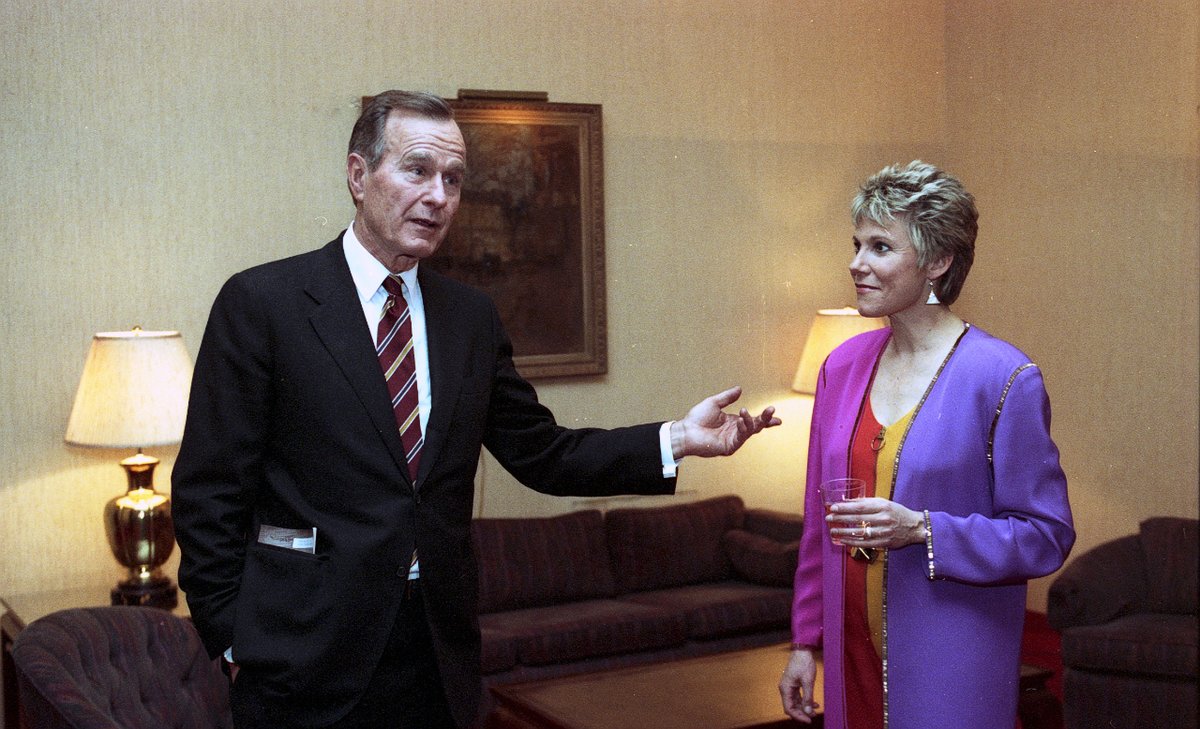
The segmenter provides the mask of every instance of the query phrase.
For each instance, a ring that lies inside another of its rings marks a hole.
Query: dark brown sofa
[[[696,502],[655,508],[582,511],[552,518],[478,519],[472,524],[480,569],[480,616],[485,684],[492,685],[542,679],[601,669],[704,654],[788,641],[793,572],[803,520],[797,515],[745,508],[739,496],[726,496]]]
[[[1197,727],[1197,703],[1200,697],[1197,643],[1197,593],[1200,564],[1200,536],[1197,519],[1155,517],[1141,523],[1139,532],[1099,545],[1077,558],[1053,581],[1049,594],[1047,616],[1051,626],[1062,632],[1064,717],[1067,729],[1162,727],[1185,729]]]

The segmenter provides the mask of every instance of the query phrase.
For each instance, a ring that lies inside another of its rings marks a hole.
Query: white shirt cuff
[[[677,475],[677,469],[681,460],[674,460],[672,453],[671,440],[670,431],[674,421],[669,421],[662,424],[659,434],[660,453],[662,464],[664,478],[675,478]]]

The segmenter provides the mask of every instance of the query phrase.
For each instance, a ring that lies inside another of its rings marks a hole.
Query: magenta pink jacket
[[[1028,579],[1048,574],[1060,568],[1074,543],[1073,524],[1057,448],[1050,437],[1050,406],[1039,371],[1021,351],[977,328],[969,326],[921,403],[902,442],[892,498],[911,509],[929,512],[934,558],[927,560],[925,544],[887,551],[884,570],[884,724],[891,729],[1013,729],[1016,715],[1020,646]],[[850,441],[868,384],[891,329],[882,329],[855,337],[833,352],[822,369],[816,395],[809,448],[804,528],[796,576],[792,623],[795,642],[822,646],[825,671],[825,727],[844,729],[846,697],[842,683],[842,550],[831,545],[816,487],[826,479],[848,476]]]

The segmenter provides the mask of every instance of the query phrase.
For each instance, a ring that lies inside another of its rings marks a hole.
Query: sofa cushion
[[[686,617],[689,638],[709,639],[746,632],[785,628],[789,626],[792,601],[792,589],[754,585],[737,580],[684,586],[630,594],[619,599],[659,608]]]
[[[1068,667],[1064,669],[1062,703],[1063,723],[1056,725],[1074,729],[1160,729],[1195,728],[1200,725],[1197,721],[1197,687],[1194,679],[1169,679],[1158,676],[1147,676],[1073,669]]]
[[[517,665],[518,641],[514,636],[486,626],[481,626],[481,671],[484,676],[509,670]]]
[[[797,566],[799,541],[784,543],[744,530],[735,529],[727,532],[723,538],[724,546],[735,573],[745,579],[758,584],[785,587],[792,586]]]
[[[800,541],[802,535],[804,522],[802,514],[757,508],[747,508],[744,513],[744,530],[767,537],[775,541],[787,543]]]
[[[603,518],[599,511],[590,510],[571,513],[557,517],[504,519],[496,518],[475,519],[472,524],[473,539],[479,559],[479,612],[485,613],[610,596],[615,591],[605,541]]]
[[[1148,675],[1190,677],[1194,679],[1197,675],[1197,626],[1195,616],[1172,614],[1139,613],[1118,618],[1110,622],[1098,625],[1072,627],[1062,632],[1062,651],[1064,664],[1073,668]]]
[[[654,508],[613,510],[607,514],[605,521],[613,573],[618,590],[623,593],[725,579],[730,575],[729,561],[722,544],[722,536],[731,529],[741,528],[744,508],[740,496],[730,495],[691,503]]]
[[[517,647],[517,658],[520,663],[529,666],[547,665],[609,655],[632,653],[683,644],[687,636],[687,626],[683,616],[658,607],[617,600],[585,600],[569,604],[480,615],[481,628],[493,636],[513,641]]]
[[[1146,560],[1147,580],[1147,609],[1153,612],[1196,614],[1198,607],[1198,576],[1197,565],[1200,554],[1200,523],[1195,519],[1172,517],[1155,517],[1143,521],[1140,526],[1140,539]]]

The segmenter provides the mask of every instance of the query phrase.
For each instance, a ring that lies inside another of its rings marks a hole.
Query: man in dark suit
[[[758,416],[722,413],[741,393],[736,388],[704,400],[679,421],[607,430],[561,428],[513,367],[510,344],[489,297],[417,265],[437,250],[454,216],[466,167],[466,147],[448,106],[438,96],[386,91],[368,104],[352,133],[346,179],[357,210],[351,227],[321,249],[247,270],[229,279],[216,299],[198,355],[185,433],[173,473],[174,515],[182,556],[179,578],[196,626],[212,656],[223,655],[231,675],[234,718],[238,727],[463,727],[475,721],[481,695],[476,566],[470,536],[475,471],[482,444],[523,484],[549,494],[672,493],[676,461],[686,455],[729,455],[760,429],[780,423],[769,407]],[[389,390],[388,331],[376,325],[390,315],[410,345],[394,361],[406,364],[410,390]]]

